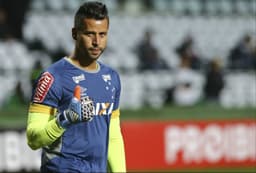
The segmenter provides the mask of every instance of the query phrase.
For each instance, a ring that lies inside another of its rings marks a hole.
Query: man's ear
[[[75,41],[77,38],[77,32],[76,28],[72,28],[72,37]]]

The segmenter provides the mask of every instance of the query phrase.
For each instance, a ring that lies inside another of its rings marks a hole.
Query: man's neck
[[[71,63],[79,67],[80,68],[81,68],[87,71],[94,71],[98,70],[98,63],[95,61],[85,62],[87,61],[82,61],[78,59],[71,55],[72,56],[68,57],[70,59]]]

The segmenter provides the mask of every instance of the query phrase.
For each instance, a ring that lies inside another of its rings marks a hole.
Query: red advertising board
[[[127,170],[151,170],[189,168],[217,167],[244,166],[256,166],[256,120],[229,120],[215,121],[202,120],[198,121],[126,121],[122,123],[122,129],[124,137],[126,152]]]

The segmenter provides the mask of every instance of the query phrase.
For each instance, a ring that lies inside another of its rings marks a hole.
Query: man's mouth
[[[92,54],[98,54],[102,51],[98,48],[93,48],[95,49],[91,49]]]

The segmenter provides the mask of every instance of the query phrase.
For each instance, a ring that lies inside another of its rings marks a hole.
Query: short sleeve
[[[31,100],[33,103],[37,103],[47,105],[54,107],[58,107],[58,104],[61,97],[61,91],[62,91],[58,77],[55,75],[54,75],[48,71],[46,71],[42,73],[37,80],[34,88],[33,87],[33,92]]]
[[[116,91],[115,95],[114,108],[113,110],[115,110],[119,109],[119,105],[121,92],[121,84],[119,75],[116,73],[115,72],[116,86]]]

